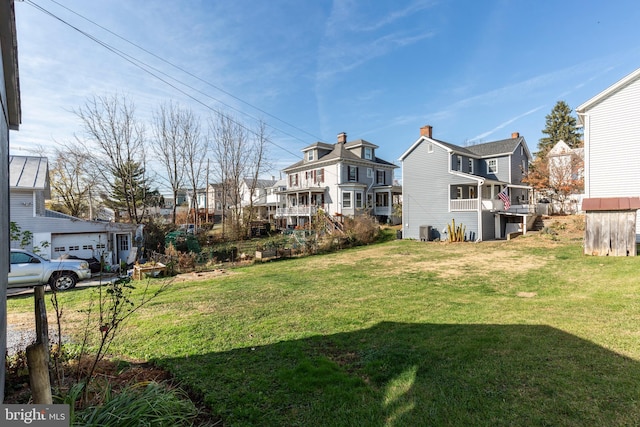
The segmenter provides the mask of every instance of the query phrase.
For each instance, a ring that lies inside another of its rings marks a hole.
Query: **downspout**
[[[478,235],[476,239],[476,242],[482,241],[483,230],[482,213],[482,193],[481,189],[483,184],[485,183],[484,179],[481,179],[478,183]]]

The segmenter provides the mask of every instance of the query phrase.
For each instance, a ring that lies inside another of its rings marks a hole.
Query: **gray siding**
[[[403,238],[419,239],[420,226],[431,226],[436,229],[438,233],[442,233],[454,217],[457,223],[463,223],[467,228],[467,233],[471,231],[477,234],[477,212],[449,212],[450,188],[452,184],[459,184],[462,180],[449,173],[449,167],[451,161],[449,152],[437,145],[433,145],[433,152],[429,153],[427,149],[427,143],[421,143],[415,147],[413,151],[404,158],[402,167],[403,185]]]

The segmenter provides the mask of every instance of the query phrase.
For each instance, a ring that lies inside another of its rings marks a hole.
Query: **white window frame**
[[[307,160],[309,161],[313,161],[314,159],[314,154],[313,150],[311,150],[307,152]]]
[[[368,160],[372,160],[373,158],[373,149],[370,147],[364,147],[364,158]]]
[[[349,208],[349,210],[352,206],[352,192],[348,191],[344,191],[342,197],[342,207],[345,208]]]
[[[486,160],[487,168],[487,173],[493,174],[497,174],[498,172],[498,159],[494,158],[492,159],[488,159]],[[492,169],[491,164],[494,163],[494,167]]]
[[[367,168],[367,178],[373,178],[374,176],[373,169],[371,168]]]
[[[459,186],[457,186],[456,189],[456,199],[463,199],[463,187]]]
[[[355,191],[355,208],[362,208],[363,206],[363,194],[361,191],[357,191],[356,193]]]

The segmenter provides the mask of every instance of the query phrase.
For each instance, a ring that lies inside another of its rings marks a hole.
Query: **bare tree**
[[[77,217],[88,216],[92,219],[91,204],[91,195],[95,180],[91,173],[90,160],[86,151],[83,147],[79,147],[72,144],[66,144],[61,148],[56,148],[50,171],[52,198],[54,202],[53,208],[71,216]]]
[[[193,119],[191,111],[182,109],[177,105],[170,102],[160,106],[158,110],[154,115],[153,129],[154,137],[152,141],[152,147],[154,152],[164,167],[166,172],[166,179],[171,189],[174,201],[172,215],[172,222],[176,224],[176,214],[178,195],[181,188],[185,180],[186,158],[184,151],[185,146],[190,137],[186,132],[191,131],[189,121]]]
[[[146,203],[148,183],[144,165],[145,131],[144,125],[138,122],[135,117],[135,106],[124,97],[117,94],[109,96],[94,96],[88,99],[75,113],[83,123],[85,133],[89,141],[97,147],[99,155],[92,153],[90,157],[94,168],[100,175],[105,186],[104,195],[120,202],[130,221],[137,223],[141,223],[146,212]]]
[[[217,112],[210,118],[209,127],[210,138],[212,142],[213,152],[217,166],[215,172],[221,185],[223,210],[224,216],[228,212],[228,221],[232,227],[233,237],[240,237],[246,234],[244,228],[252,218],[254,196],[259,177],[266,167],[266,148],[268,141],[265,124],[261,122],[256,131],[252,131],[229,115],[223,112]],[[251,178],[245,182],[249,185],[245,188],[249,192],[248,199],[248,206],[243,206],[243,201],[247,199],[243,193],[243,182],[245,178]],[[223,235],[225,232],[225,220],[223,216]],[[248,215],[243,219],[243,208]]]
[[[261,120],[254,131],[252,132],[253,136],[248,157],[248,163],[245,168],[250,178],[248,188],[249,195],[245,219],[249,225],[255,218],[255,211],[254,207],[256,191],[259,186],[259,177],[270,167],[267,155],[268,151],[267,146],[270,140],[267,131],[266,123]]]
[[[203,183],[206,173],[205,166],[208,155],[208,140],[202,137],[200,131],[200,125],[198,120],[190,110],[183,110],[181,114],[179,124],[182,137],[181,141],[186,180],[190,186],[190,190],[192,195],[190,208],[193,208],[193,222],[195,227],[197,227],[198,221],[198,202],[197,197],[198,189]]]

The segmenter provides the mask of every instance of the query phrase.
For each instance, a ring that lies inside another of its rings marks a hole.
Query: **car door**
[[[37,258],[23,252],[11,252],[11,266],[8,278],[9,286],[32,284],[39,284],[42,273],[42,268],[41,261]]]

